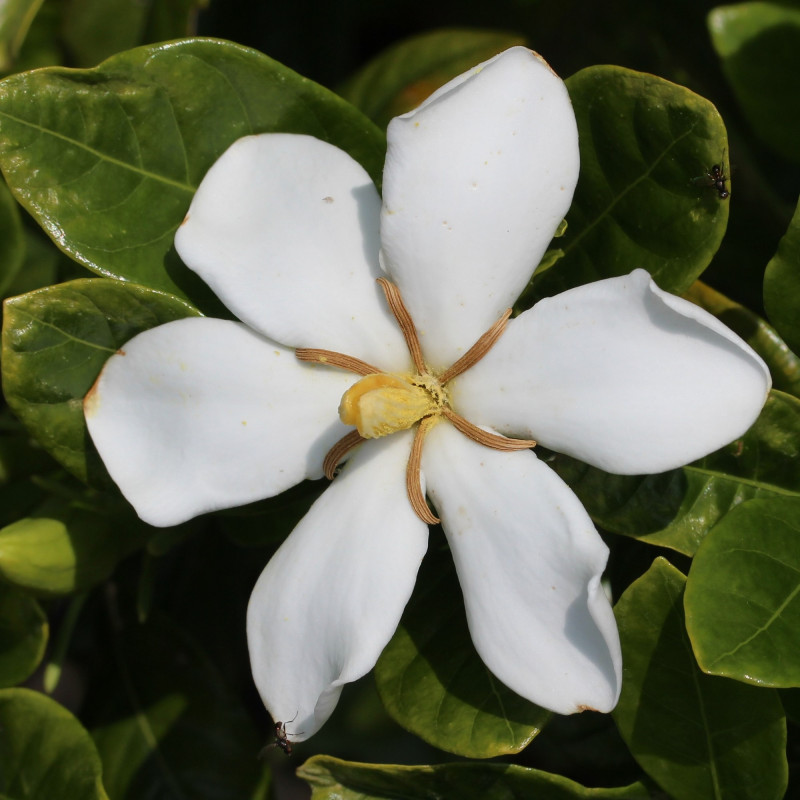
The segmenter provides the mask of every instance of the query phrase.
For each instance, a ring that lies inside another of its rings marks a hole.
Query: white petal
[[[722,447],[744,433],[758,417],[772,383],[766,365],[738,336],[709,314],[693,304],[660,290],[645,271],[637,270],[631,274],[582,286],[545,300],[510,323],[504,335],[484,359],[453,382],[450,393],[455,408],[474,423],[535,440],[548,448],[571,455],[610,472],[621,474],[656,473],[681,466]]]
[[[294,720],[288,731],[295,742],[312,736],[332,714],[343,685],[368,673],[394,632],[413,588],[416,575],[427,545],[427,526],[416,517],[406,496],[405,471],[412,438],[407,432],[364,443],[271,559],[254,588],[246,618],[252,673],[265,705],[276,721]]]
[[[290,347],[317,347],[346,353],[387,369],[404,369],[409,362],[404,343],[376,280],[381,274],[378,264],[379,194],[364,169],[345,152],[314,137],[291,134],[263,134],[239,139],[225,152],[204,177],[174,243],[182,259],[205,280],[232,312],[253,328]]]
[[[464,596],[470,631],[478,653],[492,672],[511,689],[539,705],[564,715],[589,708],[606,712],[616,705],[621,681],[621,653],[614,615],[599,582],[609,553],[579,501],[555,473],[530,451],[503,453],[483,447],[464,437],[448,424],[439,424],[431,431],[422,456],[428,492],[434,502],[452,550]]]
[[[340,396],[357,376],[298,362],[292,351],[270,342],[239,323],[205,318],[189,318],[159,326],[137,336],[108,361],[83,405],[89,432],[110,474],[144,521],[157,526],[175,525],[203,512],[236,506],[278,494],[307,477],[322,477],[322,461],[329,448],[348,431],[337,418]]]
[[[525,48],[513,48],[444,85],[416,110],[393,120],[389,125],[381,223],[383,266],[399,285],[420,334],[426,359],[435,369],[449,366],[513,303],[529,279],[569,207],[579,171],[579,154],[575,119],[565,85],[540,58]]]

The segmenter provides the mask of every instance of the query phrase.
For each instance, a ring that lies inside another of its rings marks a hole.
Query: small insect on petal
[[[259,752],[259,758],[263,758],[267,752],[275,747],[279,748],[289,757],[292,753],[292,745],[288,737],[289,735],[286,730],[286,725],[294,721],[295,717],[287,722],[276,721],[275,726],[275,741],[268,744]]]

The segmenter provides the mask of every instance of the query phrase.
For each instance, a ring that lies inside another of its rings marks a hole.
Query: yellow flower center
[[[372,374],[361,379],[343,394],[339,409],[339,416],[344,424],[355,426],[364,439],[376,438],[410,428],[425,417],[439,414],[446,401],[445,390],[432,375],[418,375]]]
[[[420,470],[422,447],[426,433],[439,419],[446,418],[462,433],[480,444],[503,451],[526,449],[535,446],[536,441],[514,439],[488,432],[467,421],[450,408],[446,387],[448,382],[474,365],[487,353],[503,333],[511,313],[511,308],[459,359],[442,373],[435,375],[426,367],[415,327],[396,286],[384,278],[379,278],[389,306],[405,338],[416,372],[412,375],[389,374],[352,356],[322,349],[303,348],[295,351],[298,360],[344,369],[364,376],[345,392],[339,405],[339,414],[343,424],[355,426],[355,430],[343,437],[327,454],[323,463],[324,474],[332,480],[338,464],[351,449],[367,439],[380,437],[417,426],[406,473],[407,494],[415,512],[425,523],[434,524],[440,520],[429,510],[421,489]]]

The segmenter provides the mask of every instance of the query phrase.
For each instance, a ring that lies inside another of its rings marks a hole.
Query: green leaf
[[[30,229],[24,231],[24,258],[21,267],[3,294],[7,297],[12,297],[54,284],[59,281],[59,264],[67,260],[65,256],[53,247],[47,239],[38,231]],[[71,265],[75,263],[70,261]]]
[[[0,793],[12,800],[108,800],[102,781],[100,760],[90,737],[75,717],[57,703],[44,695],[25,689],[0,689]]]
[[[711,261],[723,237],[728,217],[728,200],[721,200],[705,174],[715,163],[724,165],[727,139],[723,122],[713,104],[685,88],[654,76],[613,66],[597,66],[582,70],[566,81],[576,114],[580,138],[581,172],[564,237],[557,239],[564,256],[548,269],[538,271],[520,303],[527,308],[536,297],[551,295],[594,280],[630,273],[637,266],[646,269],[663,289],[678,293],[685,291]]]
[[[495,798],[506,800],[616,800],[646,800],[651,795],[641,783],[619,788],[586,788],[562,776],[515,765],[462,763],[427,766],[406,766],[359,764],[325,756],[314,756],[297,769],[297,774],[312,786],[312,800],[374,800],[392,798],[407,800],[428,800],[432,798],[448,798],[489,800]]]
[[[737,507],[710,532],[697,552],[689,574],[685,600],[687,627],[698,663],[705,672],[763,686],[800,687],[800,497],[749,501]]]
[[[781,240],[777,252],[767,265],[764,280],[764,305],[768,316],[789,345],[796,353],[800,354],[800,268],[800,204],[799,202],[786,233]]]
[[[797,132],[800,127],[800,10],[787,4],[764,2],[746,2],[717,8],[709,12],[708,23],[712,42],[721,60],[723,70],[749,122],[760,138],[783,156],[795,162],[800,161],[797,145]]]
[[[191,36],[196,33],[197,23],[197,16],[200,10],[209,6],[211,0],[165,0],[159,3],[153,3],[150,7],[150,11],[145,32],[145,42],[157,42],[169,39]]]
[[[25,243],[18,206],[4,182],[0,180],[0,297],[5,297],[23,263],[25,255]]]
[[[29,28],[44,0],[5,0],[0,6],[0,72],[5,72],[11,69],[17,54],[27,34]]]
[[[193,18],[198,6],[206,4],[199,0],[160,0],[156,3],[139,0],[69,0],[64,11],[63,36],[77,65],[83,67],[91,67],[116,53],[142,44],[186,36],[193,32]]]
[[[384,650],[375,667],[375,677],[379,693],[387,710],[397,722],[424,740],[443,750],[470,758],[484,758],[519,752],[538,734],[550,716],[549,712],[516,695],[489,672],[475,651],[470,638],[462,598],[449,553],[439,551],[426,558],[417,581],[417,588],[392,639]]]
[[[414,109],[435,90],[453,78],[511,46],[525,44],[524,38],[511,33],[473,30],[447,29],[427,32],[402,41],[386,49],[358,72],[339,89],[339,94],[360,109],[381,128],[385,128],[393,117]]]
[[[195,309],[175,297],[129,284],[106,280],[93,279],[68,282],[8,300],[5,307],[2,347],[3,387],[9,406],[51,454],[81,480],[107,486],[110,481],[98,456],[90,444],[82,409],[83,398],[93,384],[106,360],[137,333],[172,320],[198,314]]]
[[[207,287],[181,263],[173,247],[174,234],[185,215],[197,185],[214,161],[237,139],[248,134],[277,131],[311,134],[342,148],[363,164],[376,182],[380,179],[385,149],[384,135],[363,115],[339,97],[255,51],[222,41],[191,39],[122,52],[92,70],[47,69],[13,76],[0,83],[0,165],[15,196],[34,216],[62,250],[91,270],[182,296],[209,297]]]
[[[624,669],[622,694],[613,715],[622,736],[639,764],[675,800],[780,800],[788,782],[785,717],[777,692],[703,674],[696,665],[684,626],[683,605],[685,577],[665,559],[656,559],[650,569],[624,592],[615,609],[620,634]]]
[[[77,65],[83,67],[92,67],[115,53],[132,48],[143,43],[143,35],[148,13],[149,4],[135,0],[69,0],[65,10],[63,26],[63,37]]]
[[[150,532],[149,528],[134,518],[131,513],[104,513],[89,509],[78,502],[52,497],[30,516],[16,521],[0,529],[0,575],[6,581],[33,592],[44,594],[70,594],[90,587],[107,578],[120,560],[143,545]]]
[[[190,798],[194,800],[227,800],[231,798],[253,798],[265,768],[256,757],[263,743],[259,741],[247,716],[195,643],[172,622],[154,613],[146,625],[128,625],[114,630],[115,655],[108,671],[95,686],[96,693],[87,704],[100,715],[90,727],[103,764],[105,786],[113,798]]]
[[[17,72],[44,67],[63,64],[65,60],[61,38],[63,3],[50,1],[40,4],[38,12],[30,25],[20,50],[13,63],[13,72]]]
[[[800,357],[793,353],[775,330],[759,316],[743,306],[731,300],[700,281],[696,281],[683,296],[713,314],[748,343],[766,362],[771,374],[774,388],[800,397]],[[800,315],[800,305],[798,305],[798,315]],[[800,270],[797,279],[800,281]]]
[[[27,679],[41,662],[48,639],[48,625],[46,616],[37,602],[28,594],[13,587],[0,583],[0,687],[13,686]]]
[[[757,497],[765,498],[789,496],[800,497],[800,399],[772,390],[760,417],[746,434],[726,447],[685,467],[656,475],[638,476],[621,476],[609,474],[563,455],[554,456],[550,463],[576,493],[596,523],[606,530],[693,555],[708,531],[739,503]]]

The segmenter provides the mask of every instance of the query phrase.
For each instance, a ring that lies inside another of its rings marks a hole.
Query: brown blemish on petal
[[[97,390],[98,385],[102,372],[101,373],[85,396],[83,402],[83,409],[85,418],[90,418],[96,414],[100,406],[100,399]]]
[[[181,223],[181,226],[185,225],[188,221],[190,219],[190,215],[188,212],[185,217]]]
[[[83,401],[83,406],[84,416],[88,418],[96,414],[100,406],[100,399],[98,395],[98,385],[105,369],[105,364],[92,386],[86,394]],[[126,352],[121,348],[116,351],[115,355],[125,356]]]
[[[593,711],[599,713],[600,713],[598,710],[590,706],[586,705],[580,705],[578,706],[578,710],[579,712],[588,711]]]
[[[334,202],[334,198],[330,196],[327,196],[323,198],[323,202],[330,204]]]

